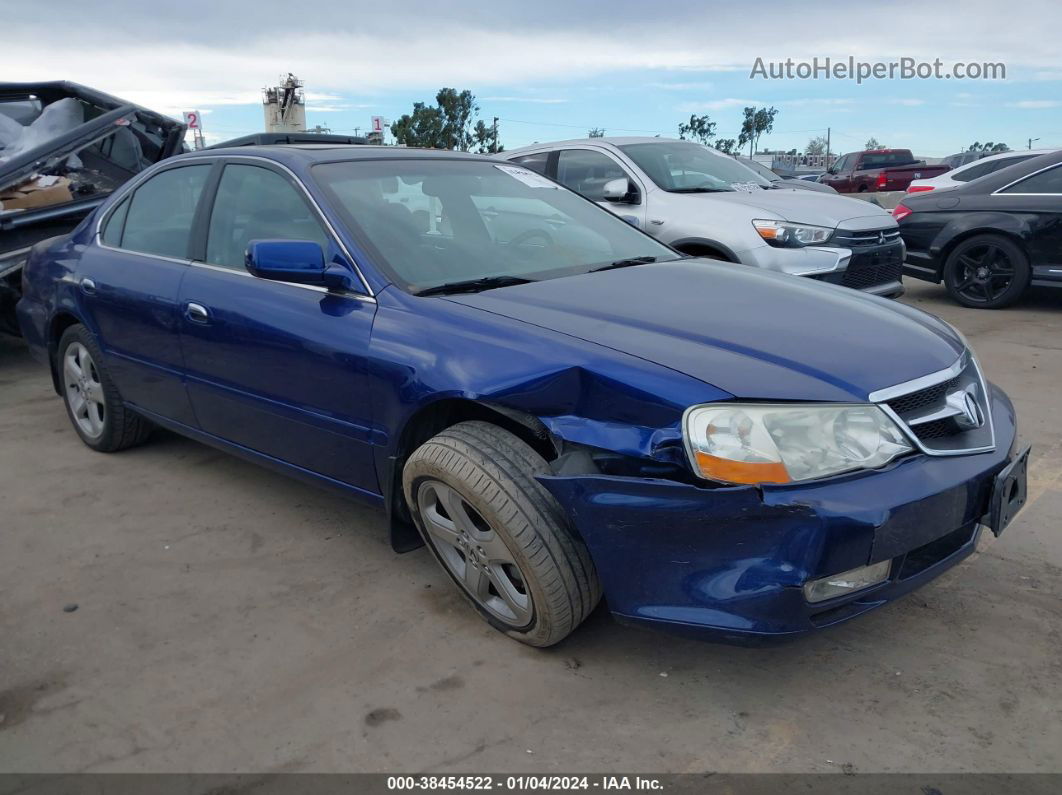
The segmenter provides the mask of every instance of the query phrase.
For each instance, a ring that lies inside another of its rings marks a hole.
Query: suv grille
[[[975,361],[966,353],[956,367],[940,374],[941,381],[910,391],[903,391],[902,385],[873,394],[870,399],[888,408],[920,443],[926,452],[942,454],[967,452],[982,449],[990,449],[994,444],[994,433],[990,416],[990,408],[983,379]]]
[[[850,232],[840,230],[832,236],[829,245],[851,249],[852,253],[848,266],[842,277],[841,284],[856,289],[867,289],[901,280],[902,272],[903,245],[898,228],[893,228]]]

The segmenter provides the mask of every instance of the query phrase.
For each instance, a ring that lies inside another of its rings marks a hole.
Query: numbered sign
[[[200,129],[200,115],[198,111],[191,111],[189,112],[184,112],[183,115],[184,122],[188,129],[195,130]]]

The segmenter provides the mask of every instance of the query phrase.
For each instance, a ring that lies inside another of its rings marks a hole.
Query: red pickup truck
[[[951,169],[946,165],[928,165],[923,161],[916,160],[909,149],[882,149],[848,153],[841,157],[820,181],[840,192],[905,191],[912,180],[935,177]]]

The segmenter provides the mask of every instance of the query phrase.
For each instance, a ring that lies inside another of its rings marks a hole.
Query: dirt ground
[[[941,288],[915,282],[904,299],[955,322],[979,353],[989,377],[1009,391],[1019,411],[1021,433],[1034,443],[1029,504],[1004,536],[924,589],[870,616],[793,644],[764,651],[709,645],[621,627],[600,608],[570,640],[545,652],[524,647],[490,630],[463,602],[424,550],[400,556],[389,550],[382,515],[178,437],[162,433],[142,448],[111,456],[93,453],[78,441],[44,372],[14,339],[0,345],[0,771],[645,771],[1059,771],[1062,767],[1062,614],[1062,429],[1058,420],[1062,379],[1062,294],[1045,292],[1006,312],[968,311],[949,302]]]

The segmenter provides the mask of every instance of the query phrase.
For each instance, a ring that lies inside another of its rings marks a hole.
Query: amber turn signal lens
[[[779,462],[744,462],[721,458],[696,450],[695,457],[702,475],[709,479],[742,484],[775,483],[790,483],[791,479],[784,465]]]

